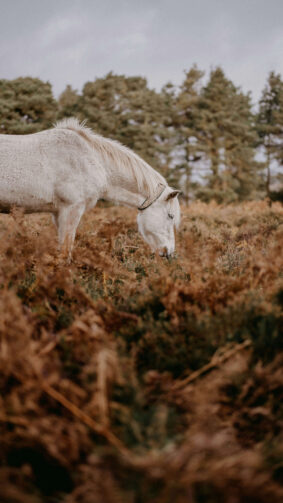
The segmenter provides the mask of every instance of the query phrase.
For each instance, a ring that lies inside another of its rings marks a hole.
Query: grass
[[[282,502],[282,395],[283,209],[279,203],[252,202],[233,206],[221,206],[196,202],[182,210],[182,224],[177,236],[177,257],[168,261],[151,254],[137,233],[134,212],[124,208],[99,206],[83,217],[78,232],[72,265],[66,266],[57,259],[55,231],[48,215],[23,216],[19,210],[0,218],[0,434],[2,446],[0,453],[0,500],[9,503],[62,502],[66,503],[135,502],[167,503],[272,502]]]

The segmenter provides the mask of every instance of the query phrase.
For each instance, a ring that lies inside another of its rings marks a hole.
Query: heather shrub
[[[231,206],[195,202],[183,211],[182,224],[177,236],[177,256],[169,261],[151,254],[137,233],[134,213],[122,208],[101,206],[84,216],[79,228],[71,266],[66,265],[57,254],[55,231],[49,216],[24,216],[19,210],[0,218],[0,429],[1,440],[0,463],[0,499],[4,502],[62,502],[66,503],[139,502],[163,503],[168,502],[281,502],[283,497],[282,480],[282,282],[283,210],[279,203],[252,202]]]

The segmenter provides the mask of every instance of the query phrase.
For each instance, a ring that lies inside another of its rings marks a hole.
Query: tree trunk
[[[271,145],[270,136],[268,137],[267,152],[267,167],[266,186],[266,194],[268,199],[269,205],[269,206],[273,206],[272,205],[270,190],[270,182],[271,178],[270,165],[271,156],[270,155],[270,149]]]
[[[216,147],[212,147],[211,152],[211,161],[212,181],[212,188],[215,189],[219,189],[219,155],[218,150]]]
[[[186,199],[186,206],[188,206],[189,202],[189,195],[190,177],[191,172],[190,165],[190,157],[189,142],[187,138],[186,144],[187,142],[186,149],[186,179],[185,183]]]

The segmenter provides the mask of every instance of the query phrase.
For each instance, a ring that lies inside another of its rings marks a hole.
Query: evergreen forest
[[[283,128],[283,82],[280,74],[270,72],[258,103],[253,104],[250,93],[245,93],[228,78],[219,66],[206,75],[195,65],[185,73],[183,82],[178,87],[168,82],[159,92],[149,88],[146,79],[139,76],[127,76],[110,73],[84,85],[79,93],[68,84],[57,100],[53,94],[51,84],[36,78],[22,77],[12,80],[0,79],[0,127],[3,134],[29,134],[49,128],[59,119],[73,116],[83,121],[96,132],[121,142],[131,148],[166,177],[170,184],[182,190],[184,201],[199,199],[206,203],[213,199],[218,203],[227,203],[266,198],[282,200]]]

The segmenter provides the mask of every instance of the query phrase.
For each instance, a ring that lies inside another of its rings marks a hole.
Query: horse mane
[[[154,196],[159,184],[168,185],[164,177],[154,169],[133,151],[116,140],[106,138],[94,132],[90,128],[85,126],[85,121],[80,122],[75,118],[67,118],[60,121],[55,124],[55,129],[68,129],[76,132],[95,148],[106,161],[111,161],[119,171],[122,171],[133,178],[137,186],[137,191],[148,197]]]

